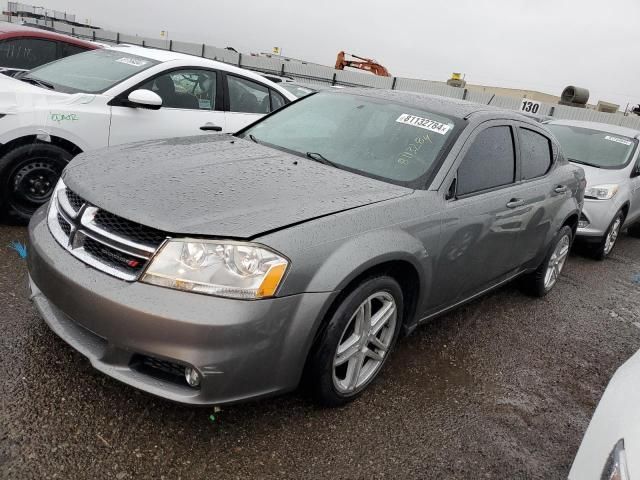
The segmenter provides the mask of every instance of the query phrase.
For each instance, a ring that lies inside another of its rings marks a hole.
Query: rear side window
[[[18,39],[8,39],[0,42],[0,67],[5,67],[23,69],[31,69],[50,62],[56,59],[57,43],[52,41],[33,38],[22,38]]]
[[[551,144],[548,138],[543,135],[528,129],[520,128],[519,131],[522,165],[522,180],[528,180],[543,176],[549,171],[552,163],[552,151]]]
[[[507,126],[489,127],[480,133],[475,139],[458,169],[458,176],[457,195],[465,195],[514,183],[515,174],[515,159],[513,138],[511,128]]]
[[[268,88],[256,82],[235,76],[227,75],[228,84],[230,109],[231,112],[239,112],[264,114],[269,113],[271,109],[270,102],[270,97]]]

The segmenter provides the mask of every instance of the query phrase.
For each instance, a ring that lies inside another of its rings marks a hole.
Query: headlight
[[[288,260],[266,248],[246,243],[240,243],[191,239],[169,240],[154,257],[141,279],[142,282],[187,291],[241,299],[257,299],[270,297],[275,294],[288,266]]]
[[[617,184],[606,184],[586,188],[585,197],[594,199],[605,200],[611,199],[617,192],[619,188]]]

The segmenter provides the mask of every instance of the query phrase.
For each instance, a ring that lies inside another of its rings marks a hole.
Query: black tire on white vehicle
[[[41,206],[47,203],[64,168],[74,155],[59,146],[47,143],[34,142],[30,144],[22,145],[6,153],[0,160],[0,216],[4,220],[20,223],[27,223],[32,214]]]

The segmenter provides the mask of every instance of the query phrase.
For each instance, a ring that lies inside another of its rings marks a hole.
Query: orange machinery
[[[351,54],[347,54],[343,51],[340,51],[337,56],[335,67],[338,70],[344,70],[345,67],[349,67],[367,71],[379,76],[390,77],[391,75],[386,67],[371,59],[358,56]],[[359,60],[346,60],[346,55]]]

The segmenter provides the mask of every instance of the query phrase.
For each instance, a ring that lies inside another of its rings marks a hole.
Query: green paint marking
[[[78,121],[79,119],[78,115],[73,113],[69,114],[57,113],[51,113],[50,116],[51,120],[56,122],[59,123],[63,121]]]

